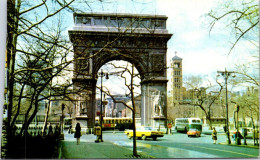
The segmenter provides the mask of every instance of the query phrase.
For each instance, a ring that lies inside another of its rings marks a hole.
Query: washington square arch
[[[73,90],[81,90],[81,93],[76,95],[78,102],[75,106],[75,112],[74,119],[82,125],[89,128],[93,128],[95,123],[96,89],[96,85],[98,77],[98,70],[106,63],[115,60],[123,60],[133,64],[140,74],[141,80],[141,125],[147,126],[151,126],[156,123],[160,123],[166,125],[167,115],[167,56],[167,43],[173,34],[169,34],[166,28],[166,23],[167,17],[163,15],[129,14],[79,13],[74,13],[74,25],[73,29],[69,30],[69,36],[74,48],[74,60],[73,85]]]

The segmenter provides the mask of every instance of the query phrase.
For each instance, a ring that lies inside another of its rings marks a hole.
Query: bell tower
[[[175,56],[172,58],[171,65],[172,71],[171,75],[172,79],[171,78],[172,84],[172,89],[171,93],[173,97],[173,100],[180,101],[184,100],[183,99],[183,89],[182,84],[183,86],[182,68],[182,58],[181,58],[177,56],[177,52],[175,52]]]

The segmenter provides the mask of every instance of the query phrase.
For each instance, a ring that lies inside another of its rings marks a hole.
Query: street
[[[213,144],[213,142],[210,135],[206,135],[202,134],[201,137],[195,137],[189,138],[186,134],[182,133],[175,133],[174,131],[173,135],[165,135],[161,138],[158,138],[155,142],[151,139],[145,140],[137,140],[137,149],[139,153],[141,152],[151,156],[155,158],[253,158],[259,156],[259,149],[257,148],[238,146],[234,146],[219,144],[220,143],[226,143],[226,136],[223,134],[219,134],[217,144]],[[132,140],[128,139],[126,135],[122,132],[113,133],[113,131],[103,131],[103,140],[132,150]],[[83,135],[81,138],[81,142],[93,142],[97,136],[92,135]],[[65,141],[76,141],[72,134],[68,134],[65,131]],[[252,138],[251,140],[247,140],[248,144],[252,142]]]

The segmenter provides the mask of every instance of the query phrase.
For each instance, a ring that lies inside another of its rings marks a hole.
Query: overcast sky
[[[90,4],[93,12],[129,13],[142,14],[156,14],[168,16],[167,25],[168,32],[173,34],[172,38],[168,41],[167,62],[169,67],[171,58],[175,55],[175,51],[177,51],[177,55],[183,59],[183,76],[192,75],[211,75],[215,74],[217,70],[225,70],[226,67],[229,71],[233,69],[234,64],[249,61],[253,61],[249,53],[252,45],[246,41],[241,41],[238,46],[229,56],[227,56],[230,46],[230,41],[235,37],[231,37],[229,29],[224,27],[226,25],[219,23],[209,36],[209,19],[204,15],[207,13],[218,4],[224,0],[217,0],[122,0],[118,1],[114,0],[109,0],[96,4],[97,3]],[[103,83],[110,85],[117,84],[113,79],[112,79]],[[167,79],[170,79],[169,75]]]

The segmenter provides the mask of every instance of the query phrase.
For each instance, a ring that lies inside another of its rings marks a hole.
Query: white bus
[[[178,133],[178,131],[182,131],[186,133],[188,131],[189,131],[190,128],[195,128],[202,132],[202,120],[199,118],[176,118],[175,121],[175,129]]]

